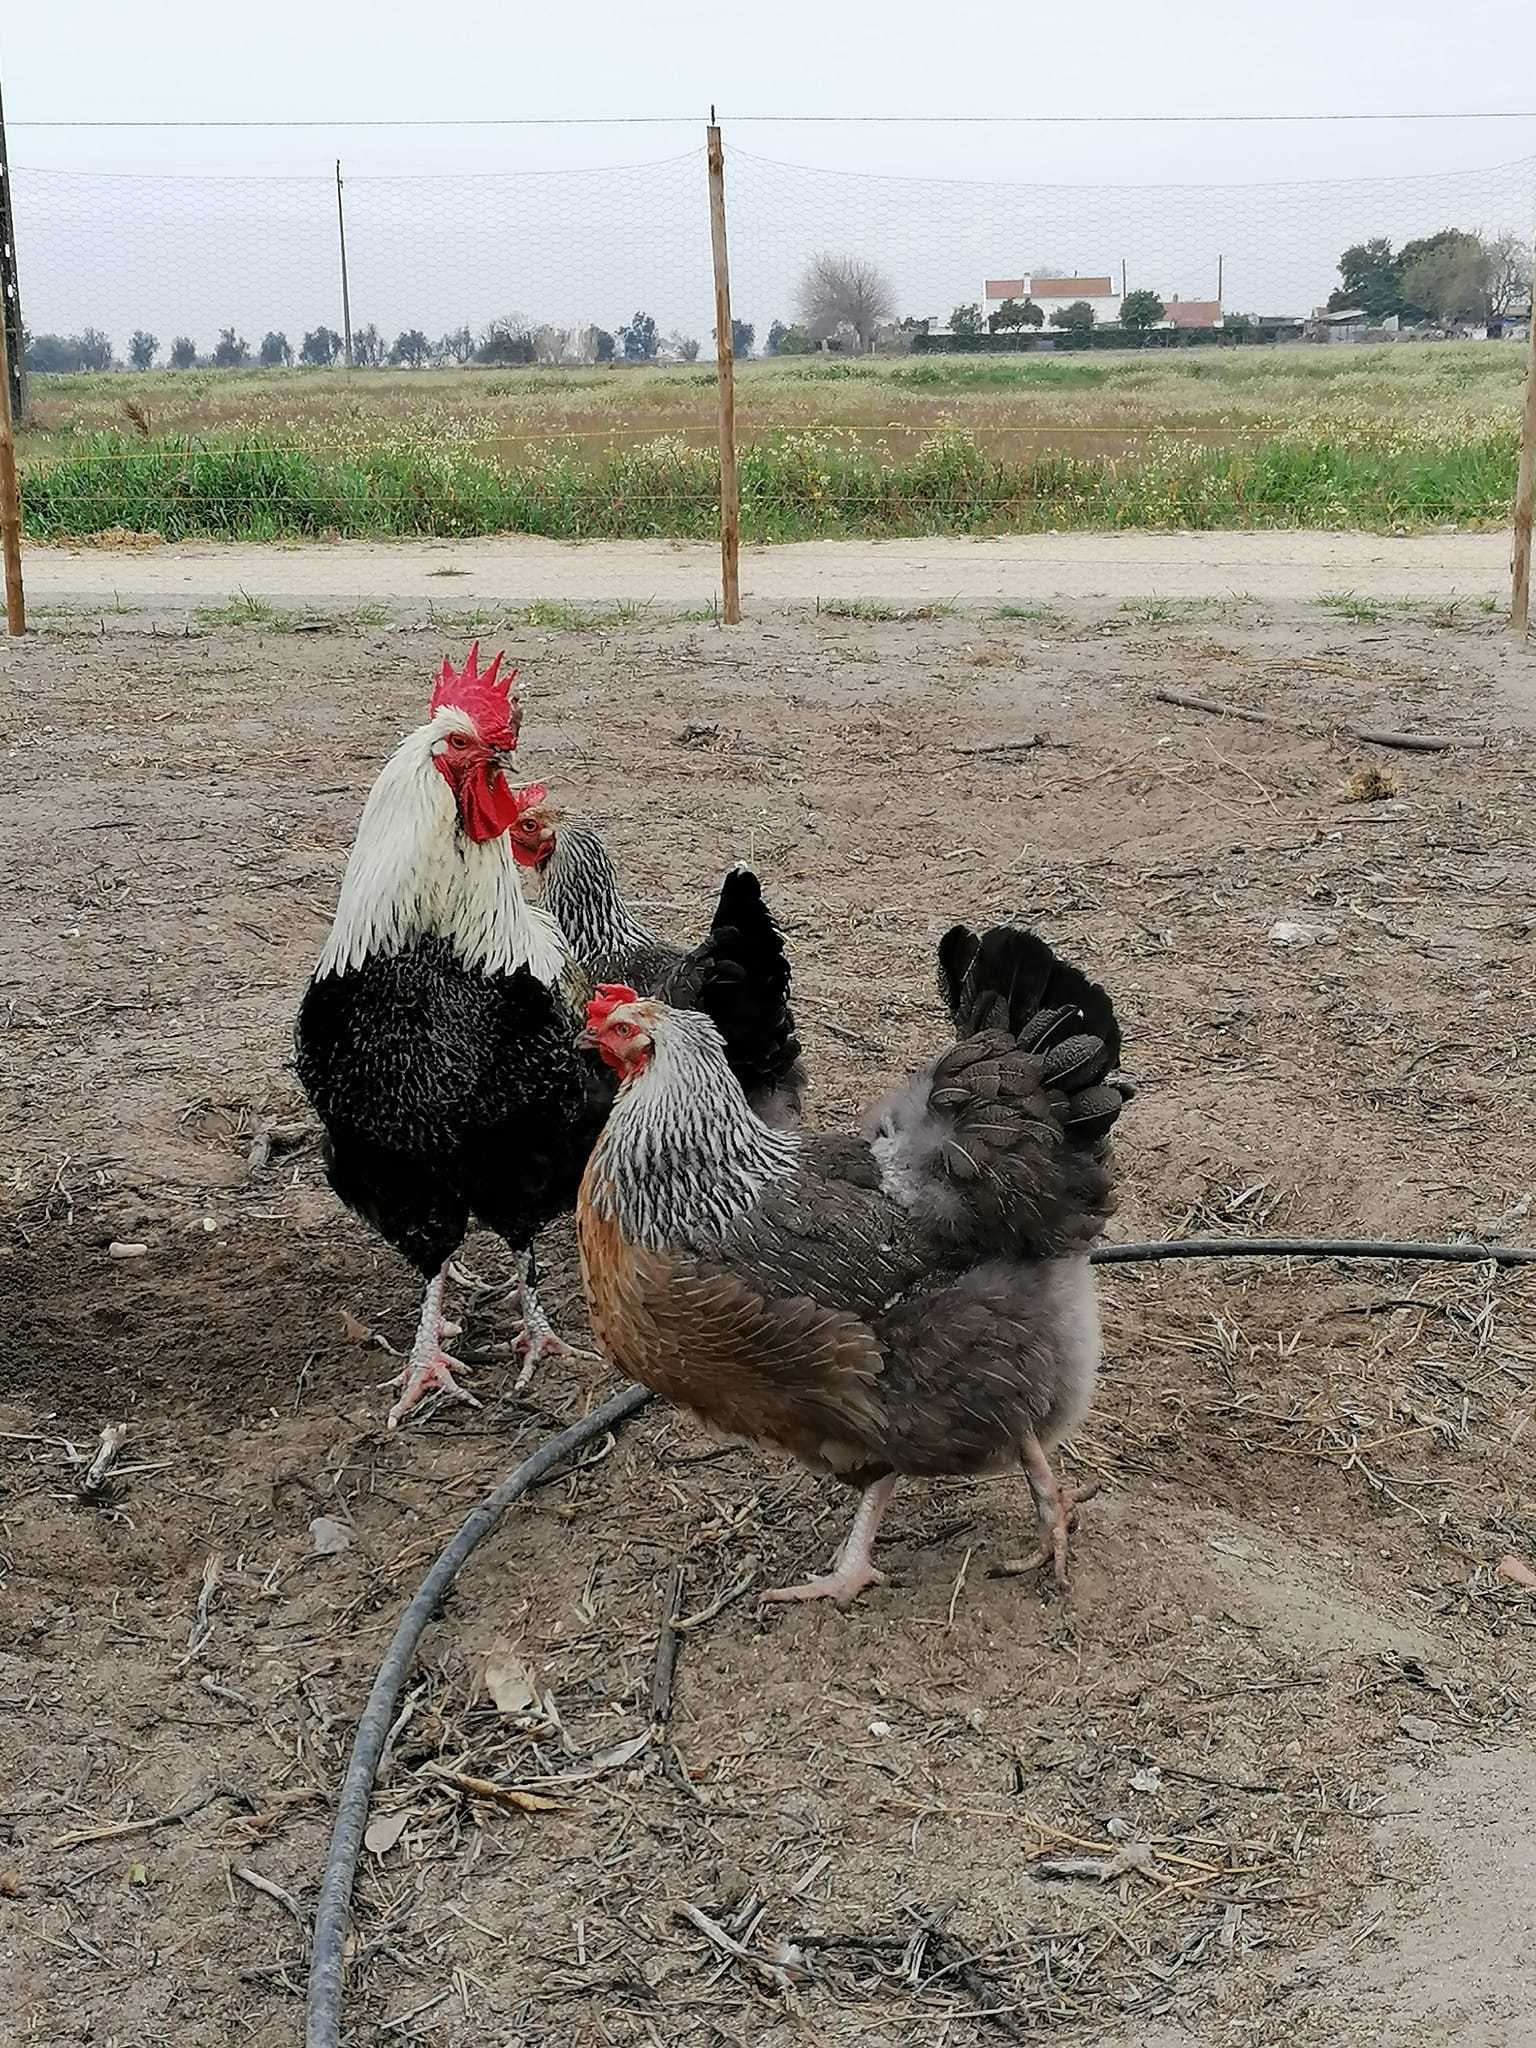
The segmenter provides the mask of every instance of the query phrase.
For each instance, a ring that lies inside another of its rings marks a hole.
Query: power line
[[[722,125],[773,124],[785,125],[1084,126],[1259,125],[1536,120],[1536,110],[1409,111],[1372,112],[1071,115],[738,114],[721,116]],[[10,129],[89,130],[296,130],[470,128],[493,129],[694,125],[703,121],[703,112],[665,116],[277,118],[245,119],[115,119],[46,118],[9,120]]]

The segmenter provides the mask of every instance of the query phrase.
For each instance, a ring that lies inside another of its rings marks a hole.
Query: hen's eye
[[[461,733],[455,732],[449,735],[449,746],[458,751],[464,751],[470,744],[469,737]]]

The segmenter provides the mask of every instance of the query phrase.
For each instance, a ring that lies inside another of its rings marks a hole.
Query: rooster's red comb
[[[521,719],[521,704],[511,687],[518,671],[514,668],[501,673],[502,653],[498,652],[484,671],[478,667],[479,647],[478,639],[470,648],[462,671],[457,671],[445,656],[429,702],[429,719],[447,705],[468,713],[484,743],[505,752],[516,748]]]
[[[588,1003],[586,1012],[588,1029],[595,1033],[601,1030],[614,1009],[639,1000],[637,993],[632,987],[621,984],[606,984],[598,987]]]

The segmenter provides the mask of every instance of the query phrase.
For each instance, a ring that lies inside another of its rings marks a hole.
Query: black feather
[[[374,955],[350,972],[312,980],[301,1003],[295,1034],[295,1070],[327,1132],[327,1167],[335,1192],[428,1276],[460,1243],[471,1213],[519,1248],[573,1203],[582,1169],[611,1102],[611,1086],[574,1047],[575,1022],[560,997],[524,968],[508,976],[467,968],[448,941],[425,937],[397,955]]]

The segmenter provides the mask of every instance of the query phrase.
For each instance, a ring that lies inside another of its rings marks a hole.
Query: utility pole
[[[350,312],[349,285],[344,214],[342,168],[339,158],[336,162],[336,187],[344,340],[344,362],[348,369],[353,368],[353,344]]]

